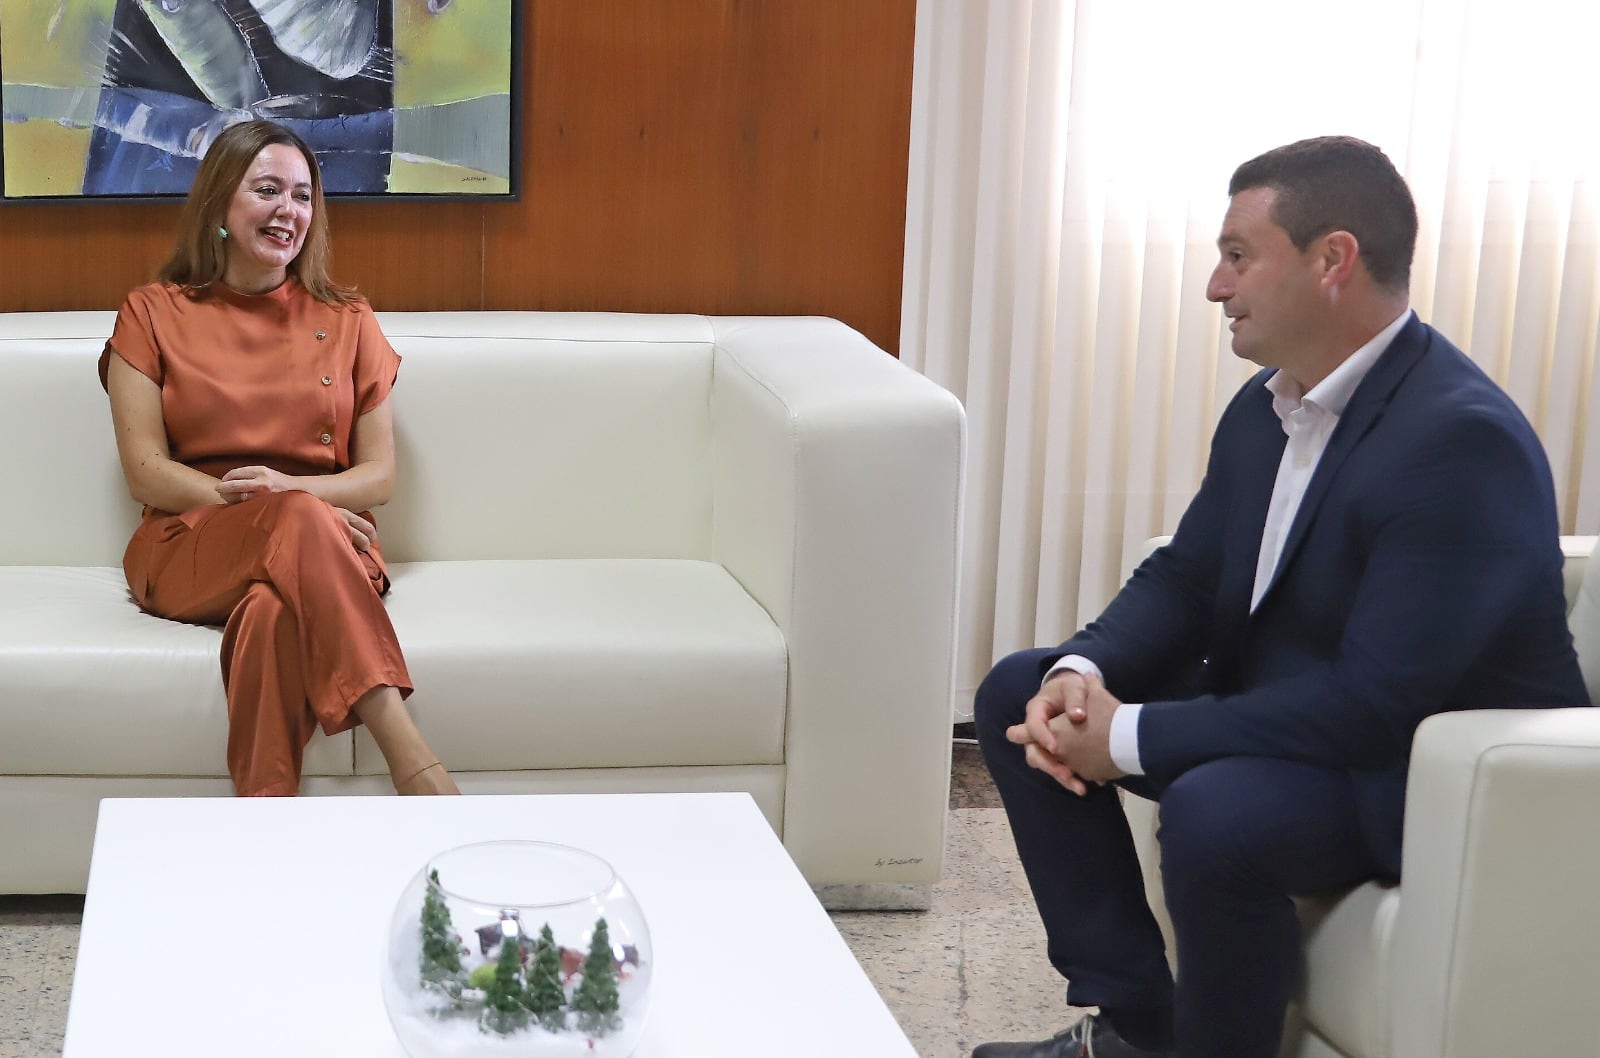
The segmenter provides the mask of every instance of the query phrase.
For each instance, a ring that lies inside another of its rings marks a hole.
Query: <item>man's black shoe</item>
[[[1108,1023],[1089,1014],[1064,1032],[1048,1040],[1033,1042],[999,1042],[982,1044],[973,1051],[971,1058],[1170,1058],[1171,1051],[1139,1048],[1124,1041]]]

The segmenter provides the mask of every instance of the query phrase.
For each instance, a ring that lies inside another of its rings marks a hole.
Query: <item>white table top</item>
[[[390,915],[401,890],[430,855],[469,842],[513,838],[553,841],[589,849],[610,861],[634,892],[650,924],[656,964],[645,1036],[634,1058],[815,1058],[822,1055],[915,1058],[914,1051],[755,805],[746,794],[399,797],[106,799],[100,807],[63,1058],[254,1058],[405,1058],[384,1010],[378,976]],[[327,983],[348,968],[337,991]]]

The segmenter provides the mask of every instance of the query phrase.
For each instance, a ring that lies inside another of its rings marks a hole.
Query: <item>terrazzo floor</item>
[[[932,909],[920,913],[838,912],[831,917],[922,1058],[967,1058],[973,1045],[990,1039],[1034,1039],[1059,1030],[1077,1015],[1063,1006],[1064,984],[1045,961],[1042,932],[1016,856],[1005,817],[974,746],[955,745],[944,877],[934,890]],[[0,897],[0,1058],[52,1058],[61,1054],[83,902],[81,897]]]

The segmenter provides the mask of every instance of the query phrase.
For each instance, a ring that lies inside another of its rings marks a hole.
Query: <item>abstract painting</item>
[[[254,117],[269,118],[293,128],[316,152],[329,196],[515,196],[519,0],[0,0],[0,200],[165,198],[185,195],[205,151],[223,127]]]

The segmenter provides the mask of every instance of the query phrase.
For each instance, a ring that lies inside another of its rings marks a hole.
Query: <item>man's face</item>
[[[1286,231],[1274,222],[1270,211],[1278,193],[1272,188],[1252,188],[1232,197],[1218,241],[1220,258],[1207,286],[1207,299],[1222,304],[1228,317],[1234,354],[1266,367],[1290,368],[1315,353],[1317,322],[1327,303],[1320,287],[1321,273],[1314,244],[1303,252],[1295,248]]]

